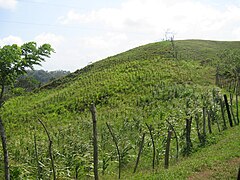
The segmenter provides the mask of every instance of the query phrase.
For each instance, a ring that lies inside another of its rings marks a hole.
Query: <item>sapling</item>
[[[135,173],[137,169],[139,162],[141,153],[143,148],[145,135],[145,131],[142,136],[140,145],[138,154],[136,162],[134,169],[133,173],[134,172]]]
[[[155,155],[156,157],[155,153],[156,155],[155,141],[154,143],[153,131],[152,133],[153,129],[152,125],[147,125],[149,124],[145,123],[149,131],[152,143],[153,152],[152,163],[152,168],[154,171],[155,163]]]
[[[203,136],[200,131],[199,122],[199,114],[197,113],[195,114],[196,128],[197,132],[199,141],[202,146],[204,144],[203,137]]]
[[[39,163],[39,159],[37,145],[36,133],[36,129],[34,126],[34,146],[35,154],[37,169],[38,169],[37,178],[38,179],[40,180],[42,178],[41,173],[41,168]]]
[[[110,125],[106,122],[107,127],[112,137],[115,144],[118,156],[119,167],[118,165],[119,171],[118,177],[120,180],[121,174],[121,155],[117,140],[112,130]]]
[[[37,120],[40,122],[44,129],[47,135],[49,142],[49,147],[48,147],[50,159],[51,160],[51,164],[53,173],[53,179],[56,180],[56,174],[54,162],[52,151],[52,141],[49,133],[44,123],[39,119]]]
[[[171,129],[174,133],[175,138],[176,142],[176,159],[178,159],[179,155],[179,147],[178,136],[173,125],[167,120],[166,121],[169,125]]]

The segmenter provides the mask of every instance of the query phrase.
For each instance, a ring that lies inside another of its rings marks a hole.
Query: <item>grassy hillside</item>
[[[240,42],[230,42],[191,40],[175,41],[178,59],[174,58],[171,42],[158,42],[139,47],[94,63],[67,76],[46,85],[35,92],[14,98],[7,101],[1,113],[6,127],[11,165],[11,171],[15,179],[35,179],[40,176],[44,179],[48,179],[52,175],[50,170],[50,160],[48,156],[48,144],[47,137],[37,119],[44,121],[52,137],[55,162],[59,179],[74,179],[77,175],[79,179],[93,176],[92,167],[92,124],[89,106],[93,102],[97,109],[99,145],[99,171],[105,170],[101,178],[117,178],[117,156],[113,141],[105,124],[106,121],[111,125],[118,141],[122,155],[122,176],[126,178],[142,178],[151,176],[152,150],[151,140],[145,123],[151,124],[156,146],[156,157],[155,166],[160,170],[163,165],[165,144],[168,126],[165,120],[169,120],[174,125],[180,141],[180,152],[184,152],[184,137],[185,121],[190,115],[194,118],[197,113],[202,120],[202,107],[206,106],[210,109],[215,105],[219,124],[222,130],[220,106],[212,101],[213,95],[221,97],[224,90],[215,86],[215,66],[218,60],[217,54],[226,49],[240,48]],[[144,132],[146,133],[144,149],[140,162],[137,176],[131,176],[140,144],[141,137]],[[199,151],[195,120],[193,120],[192,131],[193,152]],[[215,143],[214,137],[220,136],[217,130],[216,122],[214,120],[213,125],[214,136],[208,136],[208,144]],[[172,139],[171,157],[170,161],[174,167],[179,168],[176,164],[175,153],[175,143]],[[181,177],[186,178],[193,171],[197,170],[193,168],[186,168]],[[188,162],[181,154],[181,163]],[[152,177],[163,177],[158,172]],[[36,160],[36,148],[38,153],[39,164]],[[175,168],[163,172],[173,172]],[[176,176],[180,177],[181,173],[176,172]],[[235,153],[232,157],[238,156]],[[209,163],[214,164],[214,160]]]
[[[238,168],[240,164],[240,158],[239,151],[240,145],[239,141],[240,135],[239,126],[232,129],[223,132],[215,136],[215,143],[210,146],[200,149],[189,158],[182,158],[177,162],[173,162],[169,169],[165,170],[160,167],[153,175],[152,171],[144,171],[134,176],[130,174],[126,174],[124,178],[128,179],[131,175],[132,179],[165,179],[170,180],[181,179],[196,180],[221,179],[223,180],[228,179],[236,179],[238,171]]]

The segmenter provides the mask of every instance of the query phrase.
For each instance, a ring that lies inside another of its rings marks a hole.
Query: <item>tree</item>
[[[22,88],[24,91],[29,92],[33,90],[38,87],[40,87],[38,86],[42,83],[40,82],[33,77],[31,76],[23,75],[25,76],[21,76],[18,78],[17,79],[16,83],[14,84],[14,88]]]
[[[222,78],[227,79],[234,82],[234,89],[235,89],[239,80],[240,74],[240,59],[239,50],[225,50],[217,56],[219,56],[219,61],[217,69],[216,78],[219,82],[219,78],[224,77]]]
[[[171,29],[167,29],[167,31],[165,33],[165,39],[166,41],[170,41],[171,42],[172,50],[172,55],[174,59],[178,60],[178,52],[177,51],[175,42],[174,37],[175,33],[171,31],[169,30]]]
[[[5,99],[4,97],[4,93],[7,86],[13,85],[13,84],[19,76],[25,74],[27,69],[30,68],[30,69],[34,69],[34,65],[41,65],[42,60],[43,62],[45,57],[50,57],[51,53],[54,52],[54,51],[50,44],[44,44],[41,46],[37,47],[37,44],[34,42],[30,42],[26,43],[21,46],[15,45],[17,44],[2,46],[4,47],[0,47],[0,108],[2,108],[4,104]],[[1,116],[0,117],[0,131],[2,142],[3,151],[4,159],[4,163],[5,179],[8,180],[10,179],[9,167],[8,158],[7,144],[5,132],[3,122]]]

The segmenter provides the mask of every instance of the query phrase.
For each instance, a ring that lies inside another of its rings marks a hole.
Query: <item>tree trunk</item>
[[[0,132],[1,136],[2,144],[4,159],[4,168],[5,176],[5,180],[10,180],[10,176],[9,163],[8,153],[7,146],[7,140],[4,127],[1,116],[0,119]],[[0,108],[2,108],[4,103],[3,96],[5,89],[5,85],[3,84],[1,85],[0,102]]]
[[[5,85],[3,83],[1,86],[0,100],[0,109],[3,105],[3,96],[5,89]]]
[[[96,113],[96,109],[93,103],[90,108],[91,114],[92,114],[93,128],[93,148],[94,154],[93,152],[94,156],[94,174],[95,180],[98,180],[99,179],[98,174],[98,150],[97,135],[97,122]]]
[[[1,117],[0,118],[0,132],[2,141],[2,145],[4,157],[4,166],[5,176],[5,180],[10,180],[9,162],[8,157],[7,143],[6,136],[3,123]]]

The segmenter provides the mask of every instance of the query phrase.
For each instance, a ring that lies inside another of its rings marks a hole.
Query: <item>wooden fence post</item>
[[[165,169],[168,169],[169,165],[169,160],[170,150],[171,138],[172,134],[172,130],[169,129],[168,132],[167,141],[166,146],[165,157],[165,161],[164,165]]]
[[[230,127],[233,127],[233,123],[232,120],[229,106],[227,98],[227,96],[228,95],[224,94],[224,99],[227,111],[229,121]]]
[[[240,166],[238,169],[238,175],[237,180],[240,180]]]
[[[186,122],[186,155],[189,155],[190,154],[192,149],[191,134],[191,130],[192,116],[188,119],[187,117]]]
[[[95,180],[98,180],[99,179],[98,174],[98,149],[97,134],[97,121],[96,108],[94,104],[92,104],[90,108],[91,114],[92,114],[93,128],[93,150],[94,166],[94,176]]]
[[[224,104],[222,98],[220,98],[221,114],[222,114],[223,124],[223,130],[227,129],[227,127],[224,113]]]
[[[203,135],[205,139],[206,137],[206,107],[203,107]]]
[[[236,112],[237,120],[237,124],[239,124],[239,114],[238,101],[238,95],[239,81],[237,77],[235,92],[236,96]]]
[[[140,158],[140,157],[143,147],[145,135],[145,133],[143,133],[143,134],[140,145],[138,154],[135,166],[134,168],[134,172],[132,173],[135,173],[137,169]]]
[[[209,134],[212,134],[211,121],[211,110],[209,110],[208,112],[207,110],[208,118],[208,126]]]
[[[236,91],[236,114],[237,120],[237,124],[239,124],[239,114],[238,101],[238,95]]]

